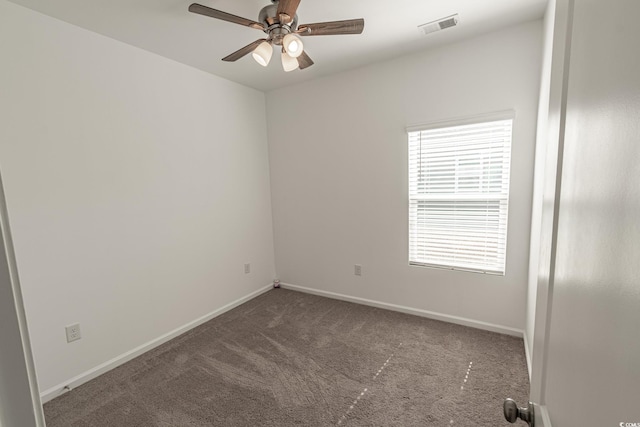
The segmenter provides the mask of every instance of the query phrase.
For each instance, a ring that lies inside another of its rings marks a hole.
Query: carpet
[[[104,426],[416,426],[509,426],[502,416],[502,401],[510,396],[523,406],[528,399],[529,384],[522,339],[400,313],[282,289],[274,289],[156,348],[45,404],[47,427]]]

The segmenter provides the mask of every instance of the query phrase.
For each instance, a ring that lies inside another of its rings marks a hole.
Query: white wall
[[[273,246],[264,94],[0,0],[0,90],[0,162],[41,391],[64,384],[67,380],[173,330],[267,285],[274,276]],[[79,321],[83,339],[67,345],[63,326]],[[243,274],[244,262],[251,262],[252,274]]]
[[[535,133],[540,80],[542,41],[542,21],[535,21],[438,49],[374,65],[268,93],[269,145],[277,272],[281,281],[326,292],[332,292],[456,316],[509,328],[524,329],[525,321]],[[408,266],[407,159],[406,126],[498,111],[515,108],[517,116],[514,127],[508,245],[506,277]],[[363,277],[353,275],[353,264],[363,264]]]

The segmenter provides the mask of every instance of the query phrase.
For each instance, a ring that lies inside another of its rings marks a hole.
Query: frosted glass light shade
[[[299,57],[302,53],[304,47],[301,38],[296,35],[292,34],[287,34],[283,39],[283,46],[288,54],[292,57],[295,58]]]
[[[269,63],[272,56],[273,50],[272,45],[265,41],[260,44],[252,53],[253,58],[261,65],[266,67]]]
[[[299,64],[296,58],[292,57],[288,54],[286,52],[282,52],[282,63],[284,71],[287,72],[293,71],[299,67]]]

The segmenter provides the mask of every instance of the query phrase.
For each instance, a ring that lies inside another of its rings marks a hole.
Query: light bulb
[[[253,58],[261,65],[266,67],[269,63],[272,56],[273,50],[272,45],[265,41],[260,44],[252,53]]]
[[[283,46],[287,52],[291,57],[296,58],[302,54],[303,50],[303,44],[301,39],[296,35],[291,33],[284,36],[283,41]]]
[[[287,53],[283,51],[282,54],[282,62],[283,68],[285,72],[289,72],[294,70],[298,68],[299,66],[298,60],[296,58],[292,57]]]

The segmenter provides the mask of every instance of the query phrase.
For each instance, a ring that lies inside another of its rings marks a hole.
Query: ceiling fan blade
[[[191,12],[237,24],[257,29],[262,31],[265,29],[263,25],[257,22],[208,7],[197,3],[194,3],[189,6],[188,10]]]
[[[303,51],[301,55],[297,58],[300,70],[302,70],[309,67],[314,64],[313,60],[309,57],[305,51]]]
[[[277,15],[279,18],[281,24],[288,24],[292,21],[296,14],[297,9],[300,3],[300,0],[279,0],[278,2]]]
[[[224,61],[233,62],[243,57],[257,48],[262,42],[266,41],[266,39],[259,39],[236,51],[222,59]]]
[[[364,19],[351,19],[353,20],[336,21],[299,25],[296,32],[301,36],[330,35],[347,34],[362,34],[364,27]]]

